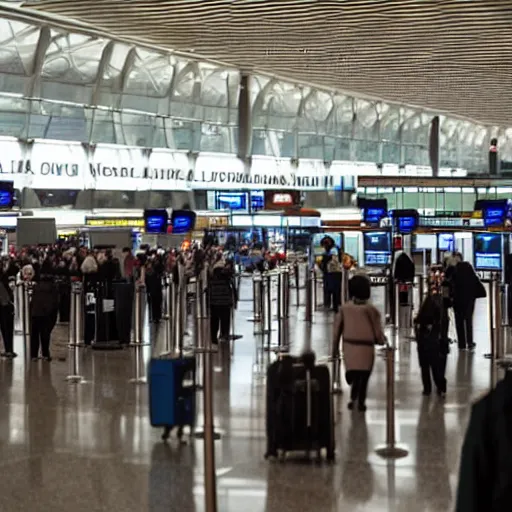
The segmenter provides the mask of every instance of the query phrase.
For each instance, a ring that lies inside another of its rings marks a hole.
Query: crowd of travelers
[[[131,323],[126,321],[126,316],[131,318],[134,284],[145,284],[149,309],[149,321],[158,324],[162,318],[163,280],[167,275],[177,284],[181,278],[186,281],[200,273],[207,263],[209,271],[208,277],[209,301],[213,344],[228,338],[231,318],[231,309],[236,304],[237,296],[234,275],[234,259],[218,247],[193,245],[175,250],[156,249],[143,246],[135,252],[127,246],[121,251],[98,248],[91,250],[83,246],[63,243],[50,247],[33,247],[10,253],[2,258],[0,272],[0,331],[2,335],[3,347],[0,357],[10,359],[17,357],[13,347],[15,315],[15,287],[23,281],[29,283],[30,297],[30,358],[34,361],[41,359],[51,361],[50,344],[52,332],[57,322],[66,323],[70,321],[71,286],[74,281],[82,282],[86,293],[91,292],[104,298],[116,298],[119,310],[125,313],[123,325],[112,321],[105,334],[103,325],[91,324],[86,314],[84,341],[89,346],[95,337],[116,336],[122,345],[130,342]],[[116,287],[123,286],[120,291],[116,295]]]

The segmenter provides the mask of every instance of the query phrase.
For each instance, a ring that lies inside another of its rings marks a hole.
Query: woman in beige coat
[[[383,345],[386,340],[383,330],[380,313],[372,304],[368,303],[371,293],[371,284],[368,278],[362,275],[356,275],[349,282],[349,293],[351,300],[342,307],[336,318],[334,326],[334,351],[338,354],[340,338],[343,337],[343,353],[346,371],[346,379],[351,388],[351,400],[347,407],[352,410],[356,401],[361,412],[367,411],[365,403],[368,383],[374,362],[376,344]]]

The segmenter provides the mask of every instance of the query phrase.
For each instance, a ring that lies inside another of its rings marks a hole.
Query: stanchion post
[[[342,306],[346,303],[347,299],[348,273],[346,269],[342,267],[341,272],[341,280],[340,287],[341,285],[340,298],[341,306]]]
[[[277,290],[277,311],[278,333],[278,347],[280,348],[282,344],[282,312],[284,288],[283,285],[283,270],[281,269],[278,275]]]
[[[419,279],[419,300],[418,311],[419,309],[423,303],[424,299],[425,286],[424,285],[424,277],[421,273],[418,277]]]
[[[145,345],[147,344],[144,339],[144,327],[146,304],[146,289],[145,285],[141,283],[137,283],[135,286],[134,303],[134,338],[131,346],[135,347]]]
[[[306,280],[306,290],[305,313],[305,321],[312,324],[313,318],[313,292],[312,288],[313,286],[311,273]]]
[[[65,379],[72,384],[80,384],[85,383],[84,377],[80,374],[79,361],[80,356],[79,351],[81,344],[82,331],[81,326],[82,324],[83,286],[82,282],[73,282],[71,285],[71,305],[68,342],[68,351],[70,354],[69,362],[70,370],[69,374]]]
[[[271,276],[268,272],[265,277],[266,285],[266,291],[265,295],[266,307],[265,318],[266,322],[265,327],[265,332],[267,335],[267,346],[269,350],[272,336],[272,280]],[[265,311],[265,307],[263,307],[263,311]]]
[[[24,347],[24,354],[26,361],[28,358],[30,353],[29,346],[30,342],[31,326],[30,304],[31,296],[31,289],[32,283],[25,281],[23,283],[23,299],[22,322],[23,341]]]
[[[377,455],[389,459],[398,459],[408,456],[408,451],[404,447],[398,446],[396,442],[395,421],[395,349],[388,346],[386,352],[386,444],[376,449]]]
[[[399,297],[400,283],[395,281],[394,286],[394,320],[393,318],[395,328],[398,329],[400,328],[400,299]]]
[[[331,388],[333,394],[342,394],[341,373],[341,358],[339,346],[339,340],[333,344],[332,351],[332,390]]]
[[[489,281],[489,291],[488,300],[489,308],[488,312],[489,314],[488,319],[489,329],[490,349],[490,353],[484,355],[485,358],[491,359],[491,361],[494,361],[496,357],[496,346],[495,342],[496,340],[494,326],[495,315],[494,313],[495,307],[494,303],[495,297],[494,287],[495,283],[492,275]]]
[[[510,324],[510,319],[508,314],[509,292],[509,284],[507,283],[503,283],[502,286],[502,322],[504,326],[509,326]]]
[[[498,360],[502,359],[504,355],[504,339],[503,335],[502,318],[502,290],[500,281],[498,275],[496,275],[495,280],[494,290],[495,294],[495,317],[494,321],[495,327],[495,358]]]
[[[312,273],[313,296],[313,300],[314,310],[318,310],[318,285],[317,274],[314,267],[311,271]]]
[[[290,273],[288,267],[284,267],[282,271],[282,290],[283,296],[282,305],[282,309],[281,313],[283,318],[288,319],[290,315]]]
[[[204,391],[203,395],[204,405],[204,470],[205,492],[205,510],[208,512],[217,512],[217,498],[216,479],[215,456],[215,446],[214,448],[215,435],[213,419],[213,380],[212,357],[212,348],[210,336],[207,336],[204,369]]]
[[[298,308],[300,305],[300,269],[298,260],[297,260],[294,265],[295,279],[296,301],[296,307]]]
[[[205,510],[208,512],[217,512],[217,500],[216,477],[214,440],[220,439],[220,435],[215,432],[213,420],[214,416],[213,409],[213,380],[212,347],[209,325],[209,318],[206,301],[205,293],[203,293],[203,285],[201,280],[201,294],[199,298],[199,308],[203,316],[201,317],[202,327],[207,327],[200,330],[204,339],[205,351],[204,349],[203,382],[204,388],[203,401],[204,430],[195,434],[195,438],[203,438],[204,461]]]

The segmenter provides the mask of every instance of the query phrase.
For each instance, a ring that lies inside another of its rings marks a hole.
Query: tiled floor
[[[378,458],[373,449],[385,440],[385,362],[379,357],[371,380],[367,415],[346,411],[346,395],[336,400],[337,463],[333,466],[295,463],[270,463],[265,460],[264,400],[264,361],[256,360],[256,348],[260,342],[248,320],[252,304],[244,299],[236,316],[236,331],[245,335],[236,345],[234,358],[216,356],[215,381],[215,422],[223,438],[216,442],[216,457],[219,512],[354,511],[435,512],[452,511],[457,480],[459,454],[472,400],[489,389],[489,362],[481,356],[488,350],[486,302],[478,304],[475,323],[478,348],[475,354],[451,352],[448,368],[449,391],[445,403],[435,398],[423,399],[415,347],[404,334],[398,341],[396,376],[396,409],[397,437],[409,450],[409,457],[390,464]],[[160,441],[161,431],[150,428],[147,404],[147,386],[128,383],[134,375],[134,350],[115,352],[81,351],[81,371],[88,382],[77,386],[65,382],[69,362],[24,363],[22,356],[13,362],[0,361],[0,511],[63,512],[159,512],[168,511],[199,512],[204,509],[202,440],[181,447],[175,440],[166,445]],[[293,306],[289,337],[298,351],[308,336],[319,357],[325,356],[331,335],[331,314],[317,313],[312,328],[303,321],[304,311]],[[54,336],[65,337],[67,328],[60,326]],[[243,298],[252,296],[248,285],[244,283]],[[17,351],[23,352],[19,337]]]

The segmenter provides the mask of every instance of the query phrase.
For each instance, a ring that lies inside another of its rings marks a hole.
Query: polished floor
[[[258,350],[262,338],[253,335],[253,325],[246,320],[252,313],[250,284],[244,281],[235,330],[244,337],[236,343],[232,359],[225,351],[215,356],[215,424],[222,437],[215,445],[219,512],[344,511],[440,512],[453,510],[460,450],[472,400],[488,390],[490,382],[490,364],[482,355],[489,350],[486,300],[479,301],[475,318],[477,349],[474,354],[452,349],[447,369],[449,390],[445,400],[423,398],[415,346],[404,331],[397,340],[396,391],[397,439],[410,450],[407,458],[388,463],[375,455],[375,448],[385,441],[385,360],[378,358],[371,378],[367,414],[347,411],[346,394],[336,399],[337,462],[332,466],[290,461],[283,464],[265,461],[265,424],[264,419],[265,359]],[[86,382],[77,385],[66,382],[71,360],[24,364],[21,336],[16,341],[20,357],[13,362],[0,361],[0,512],[160,512],[167,511],[200,512],[204,509],[203,446],[199,439],[182,446],[174,439],[167,445],[160,441],[161,431],[150,427],[148,415],[147,386],[128,382],[135,376],[134,349],[117,352],[80,351],[80,371]],[[293,294],[289,336],[296,352],[309,340],[320,358],[326,356],[331,335],[332,314],[317,311],[311,328],[303,321],[304,309],[295,307]],[[55,332],[56,343],[65,339],[67,328],[61,325]],[[151,332],[151,339],[162,340],[162,332]],[[375,302],[382,305],[382,298],[376,290]],[[159,352],[160,340],[153,350]],[[151,351],[145,348],[146,360]],[[198,428],[202,424],[199,410]]]

